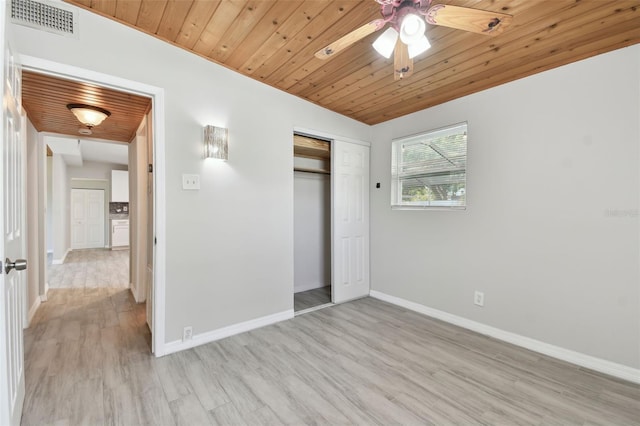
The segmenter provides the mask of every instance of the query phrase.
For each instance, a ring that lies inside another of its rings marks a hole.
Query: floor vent
[[[23,0],[11,0],[11,19],[14,23],[66,36],[77,37],[77,26],[78,12],[76,8],[66,7],[64,5],[45,1]]]

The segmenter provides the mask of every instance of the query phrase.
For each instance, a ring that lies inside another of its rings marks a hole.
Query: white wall
[[[46,301],[47,280],[48,250],[47,234],[51,232],[50,227],[50,208],[50,200],[51,196],[49,187],[50,169],[49,157],[47,155],[47,149],[42,136],[39,132],[37,135],[38,151],[39,151],[37,162],[38,186],[38,234],[39,263],[39,294],[42,300]]]
[[[640,311],[639,240],[640,46],[634,46],[582,61],[463,98],[373,127],[372,182],[382,182],[382,189],[371,189],[372,217],[372,289],[557,346],[635,368],[640,367]],[[467,211],[399,211],[390,209],[390,145],[391,139],[468,120]],[[472,305],[474,289],[485,292],[485,308]]]
[[[96,179],[111,181],[111,170],[128,170],[126,165],[108,163],[89,161],[83,161],[82,166],[68,166],[69,179],[77,178]]]
[[[46,235],[46,246],[47,252],[53,252],[53,209],[52,204],[53,194],[52,190],[53,176],[53,156],[47,156],[46,161],[46,167],[47,171],[46,180],[46,193],[45,197],[46,201],[46,215],[45,219]]]
[[[41,272],[40,269],[42,258],[44,251],[40,250],[39,237],[41,231],[39,221],[39,192],[40,176],[47,171],[39,169],[39,155],[43,154],[39,151],[38,133],[30,121],[27,119],[26,150],[26,160],[27,164],[26,181],[26,189],[27,193],[26,200],[27,232],[27,251],[26,255],[28,260],[27,277],[27,308],[30,308],[39,301],[40,291],[39,281]]]
[[[52,158],[52,229],[53,251],[53,260],[58,262],[63,260],[67,252],[70,248],[69,225],[69,188],[67,176],[67,166],[61,154],[54,154]]]
[[[294,292],[304,291],[331,285],[330,241],[331,221],[330,198],[331,184],[329,175],[318,174],[303,172],[295,172],[294,178]]]
[[[130,79],[165,89],[166,139],[166,341],[180,340],[184,326],[193,326],[194,335],[240,322],[293,309],[293,202],[292,135],[295,126],[362,140],[369,140],[369,127],[262,84],[127,27],[80,9],[80,39],[66,38],[19,26],[8,24],[14,34],[16,50],[21,53]],[[207,124],[228,127],[230,142],[228,163],[202,159],[203,126]],[[182,173],[200,173],[201,191],[184,191],[180,188]]]

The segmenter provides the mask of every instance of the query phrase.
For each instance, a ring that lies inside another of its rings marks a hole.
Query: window
[[[467,123],[461,123],[452,126],[396,140],[392,144],[392,208],[466,207],[466,165],[467,143]]]

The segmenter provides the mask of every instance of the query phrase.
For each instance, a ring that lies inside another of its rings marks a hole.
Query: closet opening
[[[332,305],[331,256],[331,141],[304,134],[294,133],[293,137],[294,171],[294,310],[297,315]]]

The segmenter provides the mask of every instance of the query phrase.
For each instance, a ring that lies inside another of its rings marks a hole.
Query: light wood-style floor
[[[129,287],[129,249],[115,250],[101,248],[99,249],[87,249],[73,250],[67,255],[63,264],[48,265],[48,280],[50,288],[80,288],[113,287],[125,288]]]
[[[331,303],[331,285],[294,294],[294,311],[296,312],[329,303]]]
[[[144,322],[144,306],[135,305],[127,291],[108,289],[51,289],[50,300],[39,309],[34,325],[26,331],[27,392],[23,418],[23,425],[257,425],[266,424],[387,425],[458,424],[631,425],[640,423],[640,387],[528,351],[368,298],[308,313],[293,319],[158,359],[149,354],[149,333]]]

